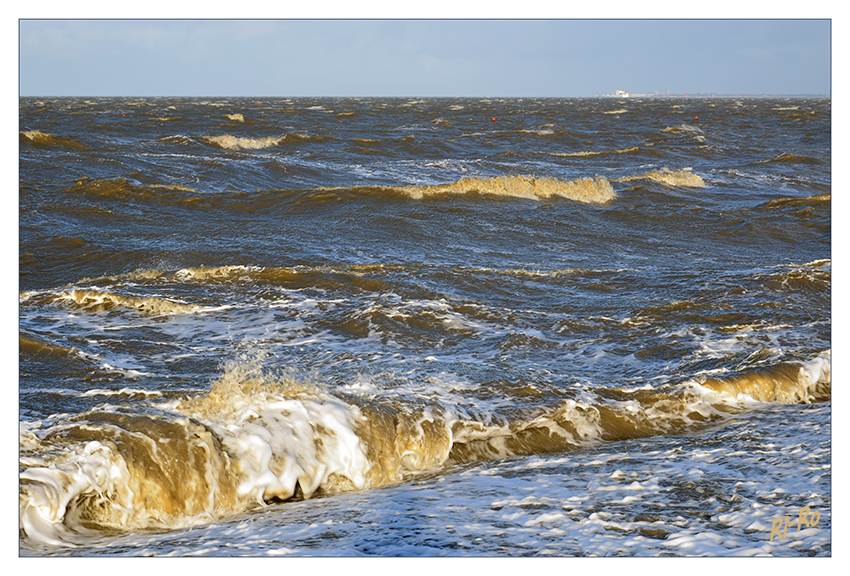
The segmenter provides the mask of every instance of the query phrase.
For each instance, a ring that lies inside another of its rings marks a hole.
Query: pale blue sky
[[[20,20],[20,96],[591,96],[623,89],[635,93],[830,94],[831,24],[826,20],[427,20]]]

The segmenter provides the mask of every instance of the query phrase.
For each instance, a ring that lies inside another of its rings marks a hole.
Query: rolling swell
[[[805,363],[788,363],[731,377],[694,379],[669,390],[599,391],[596,401],[566,400],[518,418],[481,414],[477,419],[458,418],[450,406],[435,405],[417,408],[403,404],[337,397],[327,392],[321,382],[267,372],[261,359],[231,364],[208,393],[154,406],[146,413],[107,407],[35,424],[21,432],[20,526],[27,538],[36,543],[71,545],[90,529],[125,530],[183,526],[229,516],[263,503],[397,483],[412,474],[480,460],[567,451],[606,442],[691,431],[725,419],[756,402],[785,404],[829,401],[830,395],[830,355],[827,351]]]
[[[562,198],[584,203],[608,203],[618,196],[605,177],[581,178],[570,180],[517,175],[486,178],[470,177],[448,184],[383,186],[367,185],[299,190],[273,190],[250,192],[228,191],[202,194],[192,188],[182,185],[148,184],[135,183],[127,179],[105,180],[80,179],[64,191],[68,195],[109,200],[207,210],[222,208],[230,210],[249,212],[279,209],[289,206],[316,206],[359,199],[384,200],[408,199],[413,200],[458,196],[469,198],[506,197],[540,200]],[[667,180],[673,185],[690,185],[695,176],[690,179],[666,175]],[[653,174],[633,177],[637,179],[653,178]]]
[[[88,146],[79,143],[69,138],[55,136],[51,134],[42,132],[37,129],[32,131],[24,131],[20,132],[20,142],[42,147],[62,147],[81,150],[89,150]]]
[[[599,176],[570,179],[516,175],[489,177],[468,177],[445,184],[413,185],[384,185],[364,184],[351,186],[293,190],[262,190],[247,192],[227,190],[211,193],[202,193],[188,186],[177,184],[142,184],[125,178],[110,180],[79,179],[71,187],[64,190],[66,194],[79,197],[206,210],[225,208],[229,210],[252,212],[280,209],[290,206],[309,207],[361,199],[382,201],[403,199],[416,200],[462,197],[469,200],[492,198],[514,198],[538,200],[566,199],[585,204],[607,204],[619,197],[611,183],[629,183],[637,181],[652,181],[671,187],[692,188],[705,186],[705,181],[689,169],[676,170],[664,169],[611,179]]]

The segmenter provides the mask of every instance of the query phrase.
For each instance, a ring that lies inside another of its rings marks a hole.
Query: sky
[[[19,96],[206,96],[563,97],[596,96],[620,89],[634,93],[707,94],[831,95],[832,24],[829,19],[563,19],[267,19],[24,19],[19,20]]]

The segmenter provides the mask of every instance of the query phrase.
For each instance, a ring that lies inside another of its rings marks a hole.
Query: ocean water
[[[19,273],[19,553],[30,556],[831,556],[831,102],[827,99],[343,99],[21,98],[20,103]]]

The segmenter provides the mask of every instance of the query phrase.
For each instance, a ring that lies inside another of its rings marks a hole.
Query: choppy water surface
[[[736,555],[831,556],[831,104],[819,99],[426,99],[23,99],[20,104],[20,545],[21,555]]]

